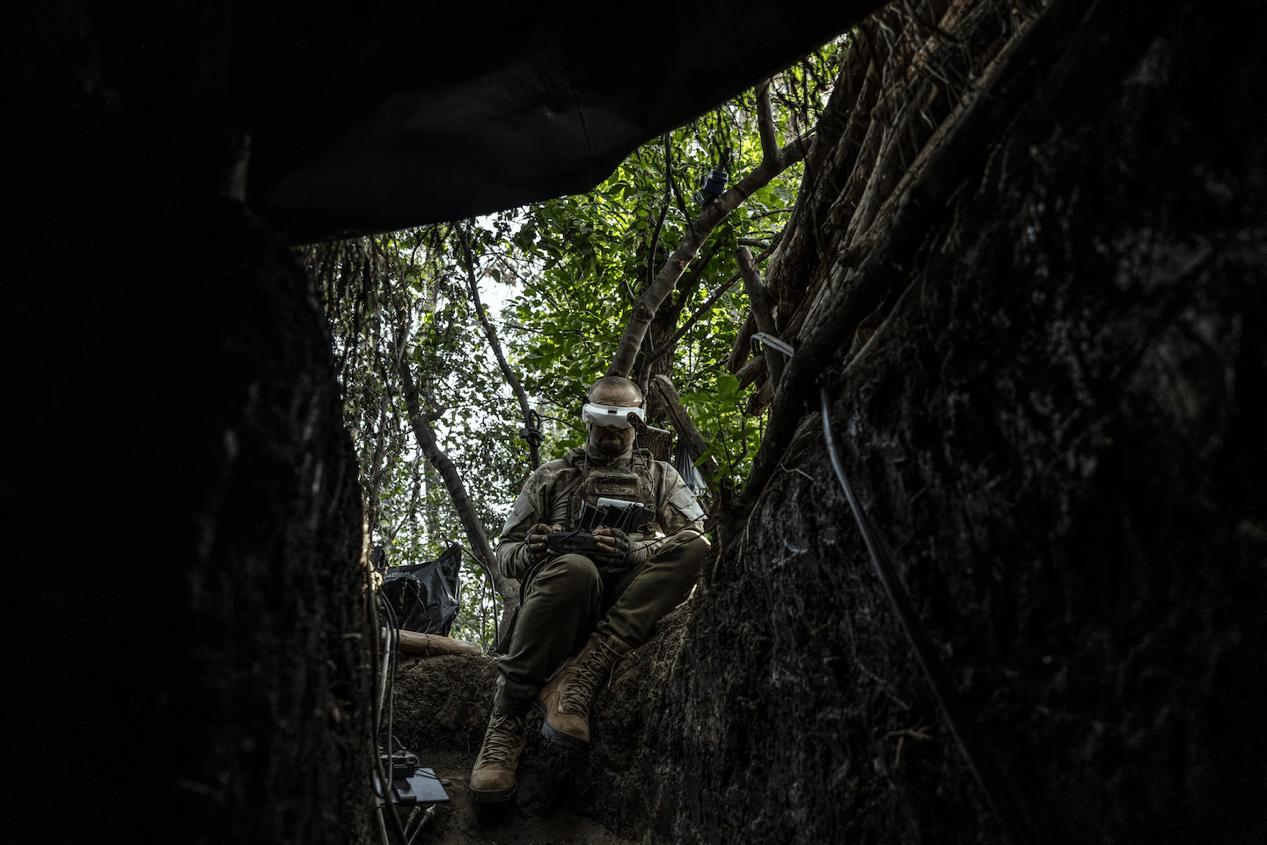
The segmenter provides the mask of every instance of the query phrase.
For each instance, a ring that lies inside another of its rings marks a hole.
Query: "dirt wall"
[[[865,352],[823,374],[847,473],[896,560],[922,621],[1039,839],[1057,842],[1257,842],[1267,836],[1259,802],[1267,783],[1267,727],[1253,699],[1267,642],[1267,517],[1263,324],[1267,249],[1263,58],[1246,37],[1262,24],[1254,9],[1215,19],[1195,4],[1176,2],[1114,17],[1095,12],[1079,31],[1084,47],[1109,45],[1113,60],[1098,74],[1067,53],[999,136],[986,139],[971,167],[953,174],[959,189],[909,265],[905,291]],[[631,661],[623,683],[631,698],[603,698],[599,714],[630,729],[622,745],[638,776],[592,769],[598,805],[612,817],[654,829],[653,841],[999,842],[1003,833],[952,736],[876,577],[828,460],[819,418],[808,415],[741,536],[702,595],[670,664]],[[1084,81],[1061,88],[1059,74]]]

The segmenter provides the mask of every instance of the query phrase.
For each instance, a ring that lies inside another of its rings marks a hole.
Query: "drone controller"
[[[627,533],[649,533],[656,513],[651,505],[608,498],[599,498],[596,506],[583,501],[577,527],[572,530],[545,534],[548,555],[579,554],[589,555],[597,553],[598,547],[593,532],[596,527],[605,526]]]

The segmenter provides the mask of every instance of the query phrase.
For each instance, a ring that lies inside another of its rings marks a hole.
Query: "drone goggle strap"
[[[582,419],[584,423],[605,426],[629,428],[628,414],[632,413],[645,422],[646,413],[643,408],[635,406],[615,406],[586,403],[582,409]]]

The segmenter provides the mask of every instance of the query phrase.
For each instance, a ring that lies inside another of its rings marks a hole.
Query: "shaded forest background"
[[[491,549],[515,496],[535,464],[560,456],[586,439],[578,412],[591,383],[607,372],[627,324],[664,275],[676,272],[670,294],[655,312],[631,376],[645,387],[653,426],[670,427],[663,399],[650,389],[653,375],[671,377],[680,403],[706,439],[707,449],[683,457],[685,466],[702,461],[713,490],[736,488],[752,466],[770,399],[768,381],[758,366],[733,374],[747,358],[754,328],[735,254],[740,248],[756,254],[758,268],[776,251],[803,177],[803,161],[851,41],[848,36],[834,40],[762,85],[638,149],[588,194],[561,197],[473,220],[306,246],[295,250],[321,296],[331,325],[347,424],[357,448],[371,542],[395,565],[435,560],[454,541],[466,547],[463,604],[453,634],[492,647],[505,596],[516,601],[517,585],[504,582],[491,560]],[[639,441],[667,461],[675,439],[654,431]],[[707,496],[710,487],[697,475],[696,490]]]
[[[622,666],[597,704],[595,754],[572,765],[560,788],[622,836],[641,841],[1004,841],[1000,821],[1013,807],[1025,841],[1262,842],[1267,726],[1255,707],[1267,630],[1263,296],[1267,173],[1260,7],[1056,1],[1043,6],[983,1],[892,4],[857,25],[813,132],[789,217],[763,270],[768,309],[727,338],[683,337],[696,356],[732,353],[699,392],[737,402],[742,378],[752,377],[754,406],[718,410],[711,436],[742,453],[712,492],[719,551],[694,599]],[[111,66],[99,18],[68,2],[23,14],[17,113],[29,116],[5,163],[25,223],[4,233],[13,279],[3,341],[18,432],[0,484],[18,576],[3,605],[17,648],[9,669],[21,786],[6,822],[26,839],[117,838],[153,828],[197,841],[372,841],[374,647],[361,470],[346,421],[337,345],[290,243],[243,207],[231,181],[244,149],[232,105],[214,93],[238,72],[214,43],[204,53],[221,72],[141,84],[148,60],[187,53],[175,37]],[[898,567],[919,618],[1003,782],[992,794],[965,760],[878,581],[830,462],[818,408],[824,394],[845,472]],[[441,750],[478,732],[488,697],[481,658],[441,660],[411,689],[417,751]],[[641,234],[605,279],[630,278],[631,319],[674,259]],[[663,164],[644,148],[640,166],[669,249],[692,236]],[[469,235],[470,259],[448,239],[449,285],[460,291],[463,270],[493,269],[497,239],[452,226],[424,237]],[[781,369],[742,338],[762,318],[797,350]],[[774,150],[759,125],[733,170],[751,175]],[[759,440],[723,433],[750,410],[765,412]],[[224,11],[202,9],[174,31],[186,34]],[[692,167],[717,166],[706,131]],[[810,127],[776,122],[784,147]],[[487,371],[459,387],[486,393]],[[742,235],[719,229],[726,254]]]

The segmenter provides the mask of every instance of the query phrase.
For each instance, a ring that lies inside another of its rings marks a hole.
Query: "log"
[[[680,436],[686,443],[691,456],[696,460],[708,451],[709,446],[691,420],[688,413],[682,406],[677,392],[670,379],[662,374],[657,374],[652,381],[653,388],[657,390],[663,400],[671,421]],[[717,498],[721,501],[722,493],[716,487],[720,467],[718,461],[711,455],[700,467],[702,474]]]
[[[429,634],[402,630],[398,632],[399,648],[402,653],[420,655],[429,657],[450,654],[483,654],[483,648],[475,643],[461,641],[437,634]]]

